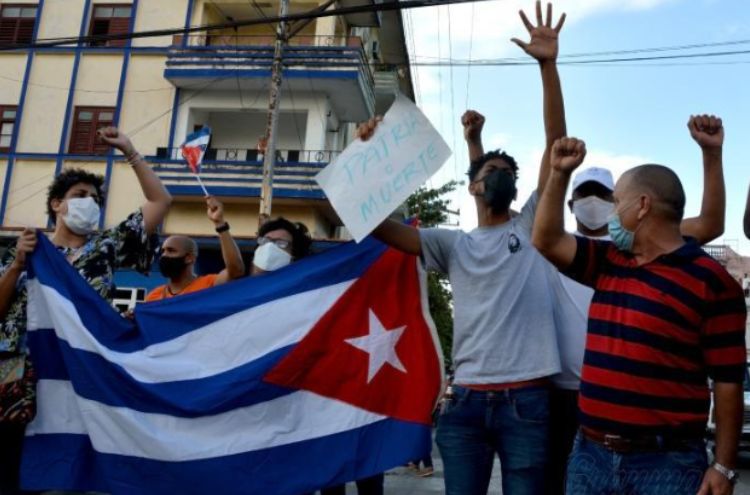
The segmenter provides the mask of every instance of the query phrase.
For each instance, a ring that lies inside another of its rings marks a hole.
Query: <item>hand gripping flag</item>
[[[426,455],[431,443],[431,414],[441,387],[442,363],[437,337],[428,313],[425,279],[416,258],[397,252],[370,238],[358,245],[350,243],[269,274],[138,307],[134,322],[121,317],[97,295],[43,236],[29,265],[28,345],[38,373],[38,414],[27,429],[22,462],[22,486],[28,490],[92,490],[116,494],[210,493],[233,494],[294,495],[370,476]]]
[[[200,174],[202,161],[209,144],[211,131],[209,127],[203,126],[201,129],[187,136],[185,143],[180,147],[183,158],[186,160],[191,171],[195,176],[207,197],[208,194],[200,178]]]

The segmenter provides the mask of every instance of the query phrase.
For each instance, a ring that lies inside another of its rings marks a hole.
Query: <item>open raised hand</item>
[[[560,32],[567,15],[563,13],[554,28],[552,26],[552,3],[547,3],[547,10],[546,21],[543,21],[541,1],[537,0],[536,5],[536,11],[537,25],[534,26],[523,11],[519,11],[520,16],[531,37],[530,42],[525,42],[517,38],[511,40],[524,50],[528,54],[540,62],[553,60],[557,59],[559,47],[558,40]]]

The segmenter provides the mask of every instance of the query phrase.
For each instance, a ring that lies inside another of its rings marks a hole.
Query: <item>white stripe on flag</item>
[[[166,461],[183,461],[205,459],[259,450],[322,437],[373,424],[387,418],[336,400],[330,399],[305,391],[301,391],[269,401],[211,416],[196,418],[180,418],[161,414],[145,413],[125,408],[109,406],[77,396],[70,382],[57,380],[40,380],[38,384],[38,410],[36,418],[26,429],[27,436],[47,434],[88,434],[97,452]]]
[[[236,313],[177,338],[150,346],[140,351],[127,353],[113,351],[98,342],[84,326],[73,304],[53,288],[41,284],[34,278],[28,284],[30,296],[28,314],[39,315],[35,320],[29,319],[28,331],[54,328],[57,336],[74,348],[97,353],[110,362],[121,366],[134,379],[143,383],[157,383],[195,379],[213,376],[245,364],[276,350],[298,342],[354,282],[349,281],[279,299]]]

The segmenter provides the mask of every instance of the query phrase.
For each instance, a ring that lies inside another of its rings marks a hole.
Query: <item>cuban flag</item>
[[[28,343],[38,376],[38,414],[27,429],[21,470],[22,486],[28,490],[90,490],[115,494],[298,494],[370,476],[426,455],[431,443],[431,415],[442,385],[442,355],[428,311],[425,279],[417,258],[397,252],[370,238],[359,244],[349,243],[268,274],[241,280],[193,294],[139,306],[133,322],[118,315],[63,258],[43,235],[29,262]]]
[[[210,140],[211,131],[209,127],[203,126],[201,129],[187,136],[186,141],[180,147],[183,158],[187,161],[189,167],[194,175],[200,174],[201,166],[202,161]]]

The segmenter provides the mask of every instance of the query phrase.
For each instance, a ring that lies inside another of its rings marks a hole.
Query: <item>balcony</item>
[[[201,174],[201,179],[211,193],[218,196],[246,198],[259,198],[262,182],[262,167],[263,157],[256,149],[244,148],[209,148],[204,158]],[[277,150],[277,158],[274,169],[273,193],[275,198],[282,198],[302,200],[325,200],[325,195],[314,180],[314,176],[341,152],[325,150]],[[154,170],[173,196],[203,196],[203,193],[184,161],[179,148],[158,148],[156,156],[147,158],[154,166]]]
[[[284,64],[282,98],[285,90],[294,93],[325,93],[329,98],[337,115],[343,122],[356,122],[368,119],[375,110],[374,81],[361,40],[357,37],[300,35],[292,38],[284,51]],[[221,34],[190,36],[185,39],[179,35],[175,37],[167,59],[164,77],[177,87],[186,89],[207,88],[213,90],[240,91],[267,91],[274,50],[274,36],[256,36]]]

